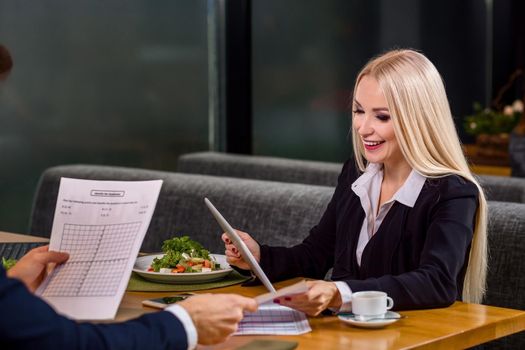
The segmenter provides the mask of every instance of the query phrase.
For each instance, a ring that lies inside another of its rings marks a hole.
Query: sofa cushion
[[[489,253],[487,283],[487,291],[483,303],[489,305],[525,310],[525,264],[524,254],[525,250],[525,204],[502,202],[489,202],[489,214],[488,237]],[[480,346],[475,349],[525,349],[525,331],[521,333],[502,338]]]
[[[518,309],[525,309],[525,293],[516,293],[516,291],[525,291],[525,261],[524,257],[525,247],[525,204],[512,203],[506,202],[489,202],[489,222],[488,229],[489,259],[488,261],[489,267],[487,279],[487,293],[483,302],[487,304]]]

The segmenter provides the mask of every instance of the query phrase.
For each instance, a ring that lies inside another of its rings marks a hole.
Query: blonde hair
[[[464,282],[462,299],[466,302],[481,303],[485,290],[487,263],[487,203],[482,188],[471,172],[462,150],[450,109],[443,82],[435,66],[422,54],[412,50],[403,49],[390,51],[369,61],[361,71],[356,80],[354,92],[363,76],[370,76],[376,79],[385,97],[392,120],[397,141],[406,160],[415,171],[428,178],[438,178],[453,174],[459,175],[475,184],[479,192],[479,198],[474,233]],[[356,161],[360,170],[364,171],[366,167],[363,146],[356,131],[352,130],[353,145]]]

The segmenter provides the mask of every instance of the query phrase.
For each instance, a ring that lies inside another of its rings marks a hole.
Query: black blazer
[[[332,279],[346,282],[353,292],[368,290],[384,291],[393,298],[395,309],[407,309],[444,307],[461,298],[463,282],[472,238],[477,206],[478,190],[474,184],[458,176],[452,175],[437,179],[427,179],[413,208],[395,202],[387,214],[376,233],[369,241],[362,255],[361,266],[357,264],[356,249],[361,228],[365,215],[358,196],[351,190],[351,184],[360,176],[352,159],[345,163],[333,196],[318,225],[312,228],[308,237],[300,244],[290,248],[261,245],[261,266],[273,281],[300,276],[322,279],[333,266]]]

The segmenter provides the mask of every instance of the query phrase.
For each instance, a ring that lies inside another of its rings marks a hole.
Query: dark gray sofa
[[[162,241],[176,235],[188,235],[199,241],[214,253],[223,253],[224,249],[220,239],[221,230],[203,203],[203,198],[208,197],[234,227],[249,232],[259,241],[270,244],[288,246],[298,243],[308,234],[310,228],[317,223],[332,195],[334,187],[290,183],[175,173],[128,168],[87,165],[67,165],[47,169],[42,176],[35,196],[30,231],[33,235],[50,236],[60,177],[106,180],[137,180],[160,179],[164,181],[154,214],[141,250],[148,252],[159,252]],[[484,303],[491,305],[525,310],[525,260],[523,254],[525,250],[525,204],[505,202],[489,202],[489,244],[490,254],[487,292]],[[525,334],[520,333],[483,346],[487,348],[525,349]]]
[[[224,253],[224,247],[220,239],[221,230],[204,204],[203,197],[208,197],[234,227],[252,233],[257,240],[277,245],[291,245],[300,242],[312,226],[317,223],[334,191],[329,187],[298,184],[286,184],[275,182],[184,174],[128,168],[84,165],[70,165],[48,168],[41,177],[34,200],[30,228],[30,234],[48,237],[51,231],[60,177],[66,177],[102,180],[143,180],[160,179],[164,181],[154,213],[142,247],[145,252],[159,251],[163,241],[173,236],[189,235],[200,242],[214,253]]]
[[[177,163],[177,171],[183,173],[204,174],[218,176],[223,176],[285,182],[310,184],[328,186],[335,186],[343,164],[337,163],[289,159],[272,157],[231,154],[215,152],[195,152],[180,156]],[[479,180],[486,193],[488,200],[525,203],[525,179],[497,176],[480,175]]]

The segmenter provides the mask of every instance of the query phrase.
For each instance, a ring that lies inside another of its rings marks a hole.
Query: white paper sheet
[[[64,264],[56,268],[36,292],[52,305],[56,311],[75,319],[84,320],[110,319],[114,318],[128,282],[131,271],[150,222],[163,180],[147,181],[98,181],[61,178],[50,243],[50,250],[64,251],[70,254],[69,260]]]
[[[276,304],[269,303],[260,305],[256,313],[247,313],[239,324],[239,327],[235,335],[294,335],[303,334],[311,331],[311,327],[305,314],[296,310]]]

